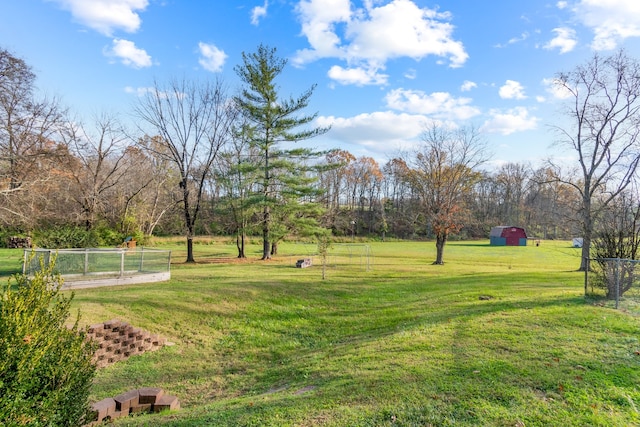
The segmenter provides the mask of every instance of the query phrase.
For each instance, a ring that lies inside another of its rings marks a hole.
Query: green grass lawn
[[[580,253],[567,242],[543,241],[539,247],[490,247],[487,242],[450,242],[445,249],[445,266],[434,266],[435,246],[433,242],[370,242],[371,269],[364,268],[356,250],[352,264],[329,269],[323,282],[318,257],[311,268],[295,269],[295,260],[314,251],[310,245],[282,244],[280,257],[270,262],[258,261],[259,245],[249,247],[249,261],[239,262],[234,258],[234,245],[209,240],[195,246],[196,264],[184,264],[185,248],[179,241],[158,244],[173,251],[172,280],[162,283],[75,291],[74,307],[80,309],[84,325],[116,318],[158,334],[176,344],[153,353],[131,358],[97,372],[92,398],[97,400],[139,387],[159,387],[179,397],[183,409],[169,414],[147,415],[117,421],[115,425],[236,426],[640,426],[640,341],[640,318],[621,310],[603,307],[584,297],[583,274],[576,272]],[[1,251],[1,260],[21,260],[21,252]],[[10,274],[10,268],[1,267],[0,274]]]

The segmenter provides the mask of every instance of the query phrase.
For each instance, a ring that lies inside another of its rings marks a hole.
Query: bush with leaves
[[[141,232],[135,232],[130,234],[122,233],[110,227],[100,225],[90,230],[77,226],[65,225],[64,226],[41,228],[33,231],[33,241],[36,246],[51,249],[76,248],[86,248],[109,247],[117,246],[123,243],[127,237],[131,237],[141,244],[144,243],[145,237]]]
[[[79,426],[87,421],[89,406],[88,398],[95,371],[92,361],[93,345],[85,340],[85,333],[78,328],[79,313],[72,327],[68,327],[66,323],[70,316],[70,305],[73,295],[65,296],[60,290],[62,283],[61,277],[53,273],[53,266],[42,263],[41,270],[32,277],[17,275],[2,287],[0,298],[0,426]]]

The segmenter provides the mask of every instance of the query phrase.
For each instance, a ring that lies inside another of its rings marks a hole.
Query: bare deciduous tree
[[[70,168],[73,180],[73,198],[81,209],[81,219],[84,223],[86,229],[90,230],[94,227],[97,217],[103,217],[109,204],[109,200],[118,185],[123,182],[127,173],[126,162],[126,148],[130,145],[128,136],[118,120],[113,115],[103,114],[95,119],[94,130],[88,130],[84,125],[71,121],[63,136],[66,143],[75,157],[75,167]]]
[[[35,99],[35,75],[28,63],[0,47],[0,221],[11,226],[33,221],[39,215],[42,204],[40,196],[47,194],[48,181],[56,174],[56,163],[67,154],[66,150],[54,142],[51,138],[63,122],[64,110],[56,98]]]
[[[581,223],[583,242],[580,270],[587,270],[595,223],[602,212],[616,197],[628,187],[640,161],[640,64],[621,50],[611,56],[603,57],[597,54],[588,62],[569,72],[560,73],[555,80],[556,86],[568,96],[567,113],[572,123],[567,127],[556,127],[562,137],[562,141],[578,154],[578,166],[565,177],[557,176],[558,180],[570,185],[579,193],[581,200],[578,213]]]
[[[150,181],[138,201],[137,218],[142,231],[146,236],[151,236],[156,228],[161,222],[174,208],[179,197],[176,197],[179,179],[174,163],[169,160],[166,155],[160,156],[155,153],[164,151],[160,136],[153,137],[145,136],[138,140],[138,147],[145,147],[141,151],[147,159],[143,164],[142,170],[135,171],[138,175],[143,176]]]
[[[158,135],[161,149],[147,148],[155,151],[155,155],[166,158],[175,165],[180,177],[179,186],[182,196],[181,204],[187,242],[187,262],[195,262],[193,251],[193,240],[195,233],[195,226],[201,206],[206,181],[219,150],[231,138],[231,131],[236,115],[236,110],[228,98],[225,87],[219,79],[213,82],[200,83],[174,79],[164,86],[156,82],[152,90],[142,97],[135,107],[135,115],[147,125],[148,135]]]
[[[522,226],[525,222],[525,211],[524,206],[526,187],[531,171],[528,165],[520,163],[508,163],[501,166],[497,173],[496,180],[499,189],[502,202],[502,217],[506,219],[504,225],[517,225]]]
[[[221,197],[220,204],[232,231],[236,236],[236,245],[238,252],[238,258],[246,258],[245,250],[247,233],[251,230],[251,219],[257,214],[259,207],[252,196],[257,191],[255,188],[260,176],[260,171],[256,170],[253,163],[254,159],[260,157],[261,153],[250,143],[250,132],[245,123],[235,130],[232,142],[217,158],[215,178],[221,189]]]

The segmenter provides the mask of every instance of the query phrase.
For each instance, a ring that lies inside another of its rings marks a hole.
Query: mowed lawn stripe
[[[637,407],[640,403],[639,318],[628,312],[599,306],[584,297],[583,274],[578,272],[579,254],[566,242],[543,241],[539,247],[497,248],[482,242],[452,242],[445,248],[445,266],[430,265],[436,252],[433,242],[371,242],[372,266],[367,272],[360,263],[329,269],[323,282],[317,257],[312,268],[295,269],[300,243],[282,243],[280,258],[270,262],[232,260],[233,246],[223,241],[196,246],[196,264],[174,263],[171,282],[77,291],[74,303],[88,324],[116,317],[165,337],[177,345],[119,363],[100,371],[92,393],[98,399],[140,386],[160,387],[179,397],[183,409],[173,414],[136,417],[115,424],[196,426],[209,425],[318,425],[341,426],[413,425],[456,426],[499,425],[625,426],[640,422]],[[180,261],[181,244],[171,243],[164,246],[175,251]],[[218,261],[224,253],[229,262]]]

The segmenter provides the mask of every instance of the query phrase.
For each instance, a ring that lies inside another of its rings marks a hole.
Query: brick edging
[[[131,356],[157,350],[166,345],[166,340],[158,335],[142,330],[122,321],[114,319],[106,322],[89,326],[87,330],[86,339],[96,342],[97,348],[93,358],[96,367],[101,368],[126,359]]]
[[[158,388],[147,387],[128,391],[112,398],[106,398],[91,405],[91,421],[84,426],[94,426],[102,424],[104,421],[108,421],[134,414],[145,412],[154,413],[160,412],[166,410],[176,410],[180,409],[180,403],[176,396],[165,394],[163,389]]]

